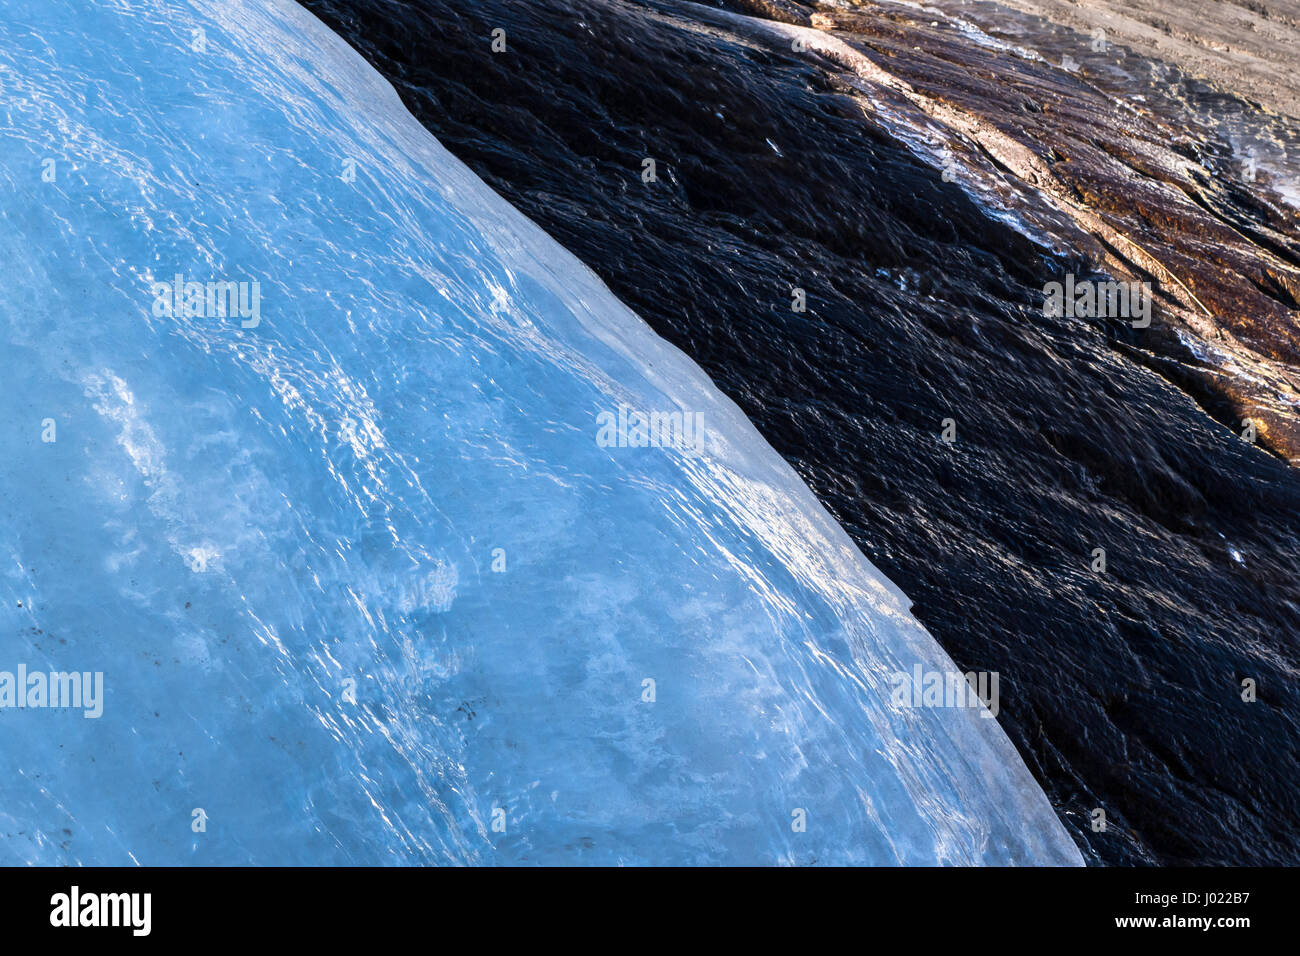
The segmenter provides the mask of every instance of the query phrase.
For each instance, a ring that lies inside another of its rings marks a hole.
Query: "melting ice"
[[[0,15],[0,254],[4,267],[0,581],[7,667],[104,674],[102,719],[56,709],[0,710],[0,852],[7,863],[791,863],[1079,863],[1080,856],[1008,741],[981,708],[891,705],[893,675],[955,671],[893,585],[868,563],[795,474],[689,360],[658,338],[584,267],[446,153],[357,55],[289,0],[140,0],[79,4],[2,0]],[[702,449],[597,442],[598,418],[624,408],[697,416],[708,438]],[[209,304],[213,284],[229,300],[258,283],[258,322]]]

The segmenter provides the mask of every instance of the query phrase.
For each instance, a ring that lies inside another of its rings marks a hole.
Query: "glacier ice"
[[[889,699],[891,674],[956,669],[909,612],[910,602],[860,554],[799,478],[700,370],[619,303],[592,273],[484,185],[412,119],[389,86],[340,40],[289,0],[112,0],[88,5],[9,0],[0,2],[0,253],[4,266],[0,584],[6,639],[0,667],[104,673],[103,717],[39,707],[0,709],[0,859],[10,863],[406,863],[791,864],[1080,863],[1080,855],[1007,739],[977,708],[897,707]],[[706,427],[702,449],[597,440],[597,417],[628,409],[691,416]]]

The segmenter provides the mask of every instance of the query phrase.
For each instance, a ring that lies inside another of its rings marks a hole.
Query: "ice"
[[[654,334],[582,265],[486,187],[412,119],[389,86],[337,37],[288,0],[64,2],[2,0],[0,15],[0,258],[4,262],[0,590],[6,639],[0,667],[104,673],[103,717],[56,708],[0,709],[0,862],[52,864],[427,863],[1078,863],[1081,857],[1014,749],[981,707],[902,707],[890,701],[892,674],[956,670],[891,583],[872,567],[794,473],[693,363]],[[596,442],[598,414],[695,413],[708,435],[700,454],[665,440],[630,448]],[[175,278],[241,284],[229,310],[176,315]]]

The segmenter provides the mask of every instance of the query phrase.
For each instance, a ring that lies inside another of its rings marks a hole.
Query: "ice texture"
[[[956,670],[896,588],[868,562],[795,473],[691,361],[657,336],[586,268],[447,153],[352,49],[289,0],[0,0],[0,222],[3,460],[0,470],[0,667],[104,673],[103,717],[54,709],[0,709],[0,862],[114,864],[824,864],[1078,864],[1080,855],[998,724],[974,707],[900,707],[889,698],[896,672]],[[698,414],[707,432],[703,449],[604,446],[596,417],[620,409]],[[179,274],[189,281],[258,282],[257,316],[159,314],[157,288]],[[628,157],[629,186],[639,186],[640,157]]]

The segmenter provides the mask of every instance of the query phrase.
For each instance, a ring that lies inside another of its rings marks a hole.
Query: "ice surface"
[[[64,2],[1,0],[0,14],[0,261],[4,261],[0,589],[5,640],[0,668],[104,672],[104,716],[54,709],[0,709],[0,860],[10,863],[1079,863],[1080,856],[997,724],[971,708],[900,708],[889,701],[895,672],[955,670],[896,589],[866,561],[795,474],[689,360],[658,338],[584,267],[472,175],[409,116],[390,87],[341,41],[288,0]],[[670,447],[606,447],[597,441],[597,416],[620,408],[699,414],[708,436],[701,455]],[[156,314],[155,281],[259,282],[257,317]]]

